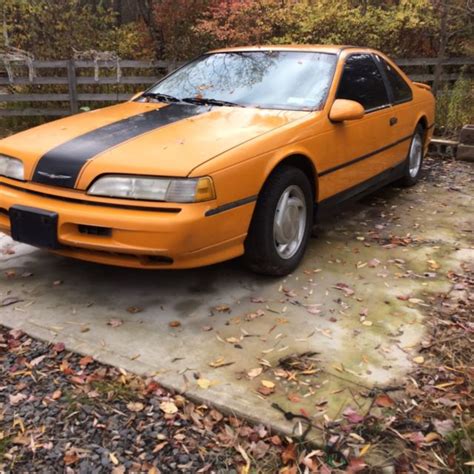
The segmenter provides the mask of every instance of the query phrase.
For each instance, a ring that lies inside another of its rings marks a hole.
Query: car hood
[[[196,167],[228,150],[307,115],[309,112],[297,111],[266,110],[253,108],[204,106],[200,105],[127,102],[122,104],[61,119],[17,134],[0,141],[0,153],[19,158],[25,163],[25,179],[40,183],[82,189],[86,189],[97,176],[112,173],[171,176],[186,176]]]

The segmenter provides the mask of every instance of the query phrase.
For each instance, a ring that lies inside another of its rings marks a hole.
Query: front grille
[[[81,234],[93,235],[98,236],[111,236],[112,234],[112,229],[107,227],[103,227],[86,225],[78,225],[78,229]]]

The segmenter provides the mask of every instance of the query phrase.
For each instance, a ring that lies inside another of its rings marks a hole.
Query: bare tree
[[[155,56],[157,60],[163,59],[165,55],[165,45],[164,32],[156,20],[155,13],[156,0],[137,0],[137,4],[140,16],[144,22],[154,43]]]
[[[439,12],[440,19],[438,48],[437,57],[437,62],[434,73],[433,89],[434,95],[438,92],[441,80],[443,69],[442,63],[446,56],[446,53],[449,42],[454,36],[462,34],[472,34],[474,13],[474,2],[471,0],[458,1],[448,0],[436,0],[435,5]]]

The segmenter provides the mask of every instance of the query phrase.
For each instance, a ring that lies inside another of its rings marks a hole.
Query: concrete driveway
[[[285,421],[281,413],[271,405],[275,402],[286,410],[315,417],[339,418],[348,406],[360,411],[366,403],[365,393],[373,386],[395,383],[418,361],[417,350],[423,338],[423,318],[433,293],[450,289],[445,273],[457,270],[463,261],[473,260],[473,168],[470,164],[431,162],[431,169],[423,182],[407,191],[389,187],[355,205],[324,223],[318,237],[312,240],[305,259],[298,271],[284,279],[262,278],[246,272],[238,261],[190,271],[143,271],[115,268],[66,259],[12,241],[6,236],[0,237],[0,323],[52,342],[64,342],[69,349],[94,356],[98,360],[138,373],[154,375],[164,385],[226,410],[290,432],[301,427]]]

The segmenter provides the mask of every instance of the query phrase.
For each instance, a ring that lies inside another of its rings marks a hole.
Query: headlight
[[[24,180],[24,167],[22,161],[18,160],[19,159],[9,157],[4,155],[0,155],[0,175],[2,176],[19,180]]]
[[[174,179],[132,176],[109,175],[98,179],[88,190],[88,194],[93,195],[122,198],[171,202],[184,203],[208,201],[215,198],[215,194],[213,182],[210,177],[183,179]]]

